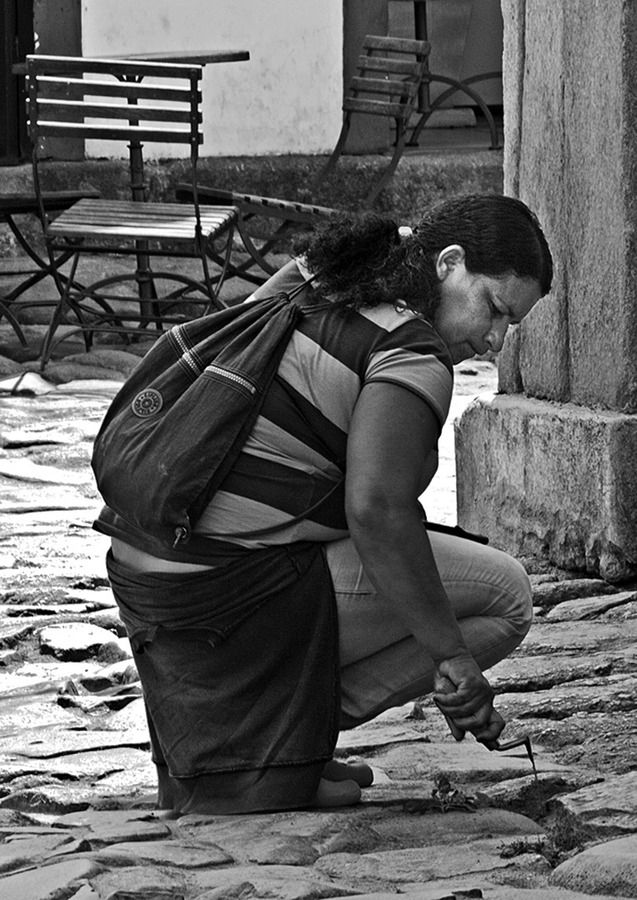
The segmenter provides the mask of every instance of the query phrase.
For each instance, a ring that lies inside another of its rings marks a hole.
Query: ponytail
[[[400,301],[426,315],[432,312],[428,299],[437,297],[437,286],[433,267],[424,259],[415,240],[405,238],[394,219],[371,213],[353,218],[338,217],[311,233],[296,240],[293,248],[296,255],[301,256],[305,265],[310,272],[318,275],[318,288],[324,296],[329,296],[336,306],[355,308],[376,306],[382,303],[396,304]],[[415,250],[418,259],[412,259]]]

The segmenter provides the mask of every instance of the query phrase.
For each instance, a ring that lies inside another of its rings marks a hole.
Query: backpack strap
[[[211,539],[224,538],[241,538],[250,539],[272,534],[282,531],[299,523],[304,520],[315,511],[344,484],[345,476],[343,475],[320,499],[302,513],[290,519],[275,525],[249,531],[234,533],[217,533],[211,536]]]

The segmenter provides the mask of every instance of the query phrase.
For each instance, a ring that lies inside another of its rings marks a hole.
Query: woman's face
[[[512,274],[496,277],[468,272],[465,265],[465,254],[461,245],[451,245],[439,254],[436,261],[436,269],[440,284],[440,302],[434,321],[434,326],[449,348],[454,365],[475,355],[480,355],[490,350],[498,352],[502,347],[509,325],[519,323],[530,311],[541,297],[541,290],[538,282],[530,277],[521,278]]]

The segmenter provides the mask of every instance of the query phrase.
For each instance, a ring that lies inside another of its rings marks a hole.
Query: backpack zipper
[[[208,371],[221,376],[242,386],[252,394],[257,394],[257,389],[253,382],[237,373],[216,365],[214,363],[207,366],[205,371]]]
[[[175,528],[175,539],[172,546],[173,549],[176,549],[180,543],[188,543],[191,533],[189,527],[181,525]]]

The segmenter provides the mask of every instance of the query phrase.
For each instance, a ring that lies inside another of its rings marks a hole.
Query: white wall
[[[343,19],[342,0],[202,0],[82,0],[82,46],[84,56],[107,56],[140,52],[223,49],[244,49],[250,52],[250,61],[213,64],[205,68],[203,83],[203,110],[205,134],[202,155],[248,155],[329,152],[335,143],[341,124]],[[104,142],[90,142],[89,155],[122,155]],[[181,149],[145,146],[145,156],[176,156]]]

